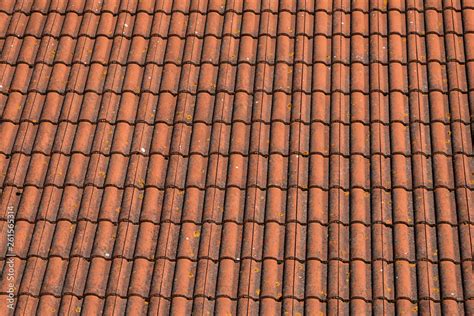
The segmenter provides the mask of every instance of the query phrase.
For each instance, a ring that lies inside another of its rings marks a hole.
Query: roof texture
[[[6,313],[10,268],[14,267],[14,307],[17,315],[50,314],[214,314],[313,314],[419,313],[474,314],[473,252],[474,228],[472,117],[474,110],[474,1],[452,0],[351,0],[254,0],[139,1],[135,0],[19,0],[0,2],[0,270],[0,314]],[[15,243],[12,250],[7,247],[9,216],[15,217]]]

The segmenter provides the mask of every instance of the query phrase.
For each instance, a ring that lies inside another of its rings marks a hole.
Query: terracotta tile
[[[472,277],[472,118],[473,106],[472,21],[473,1],[300,1],[113,1],[74,1],[11,1],[0,4],[0,156],[0,233],[6,237],[10,209],[14,212],[16,237],[13,258],[16,269],[15,313],[158,314],[225,313],[236,314],[321,313],[362,314],[421,313],[470,314],[474,312]],[[5,271],[10,254],[4,242],[0,248],[0,268]],[[0,297],[6,298],[7,278],[1,277]]]

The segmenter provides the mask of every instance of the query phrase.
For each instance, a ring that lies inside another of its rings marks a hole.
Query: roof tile
[[[472,279],[473,190],[472,115],[472,1],[249,1],[96,1],[25,1],[0,2],[0,206],[0,234],[5,242],[11,210],[15,220],[15,251],[0,242],[0,299],[7,299],[9,259],[13,259],[16,313],[83,314],[300,313],[308,312],[369,314],[416,313],[474,314],[474,289]]]

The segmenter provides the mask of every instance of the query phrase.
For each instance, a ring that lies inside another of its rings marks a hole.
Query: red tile
[[[359,314],[474,313],[472,277],[473,229],[472,118],[473,106],[472,21],[473,1],[301,1],[107,1],[11,1],[0,4],[0,146],[0,232],[6,242],[9,216],[14,215],[16,236],[13,254],[4,242],[0,248],[0,268],[6,272],[10,255],[15,263],[15,309],[17,313],[155,314],[228,313],[233,314],[324,313]],[[8,283],[5,272],[0,280],[0,297],[6,300]]]

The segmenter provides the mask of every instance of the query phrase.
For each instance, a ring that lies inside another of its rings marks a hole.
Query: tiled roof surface
[[[474,314],[473,252],[474,228],[472,117],[474,110],[474,1],[452,0],[333,0],[238,0],[148,1],[126,0],[19,0],[0,2],[0,241],[0,314],[6,313],[9,263],[13,259],[15,304],[18,315],[49,314],[179,314],[303,314],[429,313]],[[16,235],[13,251],[6,244],[9,212],[14,214]]]

